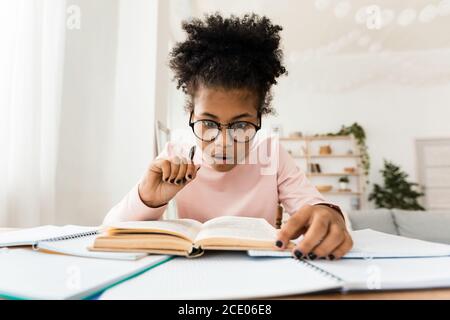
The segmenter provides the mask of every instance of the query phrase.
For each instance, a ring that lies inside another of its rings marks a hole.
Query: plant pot
[[[340,190],[347,190],[348,188],[348,183],[346,182],[340,182],[339,185]]]

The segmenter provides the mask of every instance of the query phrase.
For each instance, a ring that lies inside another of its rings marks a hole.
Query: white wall
[[[77,5],[81,8],[81,29],[67,30],[60,132],[60,155],[58,160],[56,205],[57,219],[56,223],[71,223],[94,224],[100,222],[99,216],[109,206],[109,194],[104,188],[108,180],[108,172],[105,164],[108,158],[109,147],[108,143],[113,117],[112,109],[114,105],[115,73],[117,38],[118,0],[72,0],[67,3]]]
[[[157,20],[158,1],[136,0],[71,0],[70,3],[78,5],[82,11],[81,30],[68,31],[66,47],[63,90],[63,105],[60,134],[60,152],[57,181],[57,224],[67,223],[92,225],[100,224],[109,209],[121,199],[140,178],[154,154],[155,87]]]
[[[110,202],[107,204],[107,209],[122,199],[125,195],[144,173],[148,165],[154,156],[154,140],[155,106],[166,99],[165,85],[156,87],[156,79],[162,77],[157,63],[158,43],[159,34],[163,35],[164,29],[158,27],[158,19],[159,1],[137,0],[119,0],[119,11],[115,93],[113,117],[113,126],[110,139],[110,148],[108,156],[108,174],[109,184],[103,189],[108,192]],[[100,214],[104,215],[104,211]]]

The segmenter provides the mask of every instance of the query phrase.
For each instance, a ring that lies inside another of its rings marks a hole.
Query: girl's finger
[[[353,241],[351,237],[348,232],[345,232],[345,238],[343,242],[332,252],[328,255],[328,259],[332,260],[336,259],[340,259],[342,257],[349,251],[350,251],[353,246]]]
[[[187,166],[186,174],[185,177],[186,181],[188,181],[192,180],[196,177],[197,169],[196,171],[196,167],[191,161]]]
[[[162,180],[166,182],[168,181],[170,176],[171,170],[171,166],[170,161],[166,160],[163,160],[160,165],[162,172]]]
[[[320,215],[315,215],[310,226],[304,236],[303,240],[299,242],[295,249],[293,251],[295,257],[299,258],[303,257],[307,257],[313,261],[317,256],[311,252],[313,248],[315,248],[325,237],[328,232],[329,224],[328,220],[321,219]]]
[[[163,181],[167,181],[169,176],[170,176],[170,170],[171,166],[169,161],[166,159],[159,159],[155,161],[154,161],[151,166],[149,171],[151,171],[157,174],[160,174]]]
[[[306,226],[310,219],[313,210],[312,206],[305,206],[296,213],[291,216],[286,223],[282,227],[278,233],[277,237],[276,246],[283,249],[286,248],[290,240],[298,238],[303,232]]]
[[[339,226],[335,225],[331,225],[328,233],[323,241],[312,250],[314,254],[318,257],[327,257],[338,247],[345,241],[345,233]]]
[[[184,180],[187,169],[187,167],[188,161],[184,158],[180,158],[180,164],[177,176],[176,177],[175,184],[178,185],[179,185],[185,182]]]
[[[180,159],[177,157],[175,157],[170,160],[171,170],[168,183],[169,182],[171,183],[175,183],[176,177],[177,177],[180,166]]]

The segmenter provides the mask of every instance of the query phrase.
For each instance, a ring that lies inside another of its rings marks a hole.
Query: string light
[[[405,9],[402,11],[400,13],[397,20],[398,25],[404,27],[408,26],[412,24],[416,18],[417,14],[415,10],[411,8],[407,8],[409,9]]]
[[[306,50],[295,58],[303,63],[313,63],[308,67],[312,73],[322,69],[323,62],[319,61],[323,56],[336,53],[351,44],[357,45],[371,55],[367,59],[376,59],[376,65],[368,64],[361,70],[356,69],[347,73],[345,77],[337,81],[328,76],[319,78],[315,80],[309,76],[302,88],[311,91],[323,93],[336,93],[348,91],[380,81],[394,83],[399,85],[419,87],[450,83],[450,63],[442,63],[442,61],[450,61],[450,49],[441,49],[429,54],[443,55],[442,59],[427,58],[428,56],[404,53],[395,53],[384,47],[381,41],[362,30],[378,30],[389,25],[405,28],[415,24],[427,24],[438,18],[450,15],[450,0],[443,0],[434,4],[428,4],[420,8],[405,8],[396,12],[391,9],[373,5],[356,8],[353,20],[364,29],[358,28],[319,48]],[[330,8],[336,18],[341,19],[347,17],[352,10],[352,4],[348,1],[340,1],[331,6],[332,2],[325,0],[316,0],[316,8],[322,11]],[[304,72],[305,77],[309,72]]]
[[[442,0],[437,4],[428,4],[419,10],[412,8],[406,8],[397,13],[393,10],[388,8],[382,8],[375,4],[361,7],[357,9],[354,17],[356,24],[364,24],[369,29],[380,29],[392,23],[397,15],[397,25],[404,27],[409,26],[415,22],[416,20],[421,23],[428,23],[432,21],[437,17],[450,15],[450,0]],[[347,0],[336,2],[333,10],[335,17],[339,19],[345,18],[350,12],[352,8],[351,2]],[[315,6],[318,11],[323,11],[331,7],[331,0],[315,0]]]
[[[437,7],[434,5],[430,4],[426,6],[420,11],[418,18],[419,21],[423,23],[427,23],[431,21],[437,16],[438,12],[437,11]]]
[[[336,17],[341,19],[348,15],[351,9],[351,5],[349,1],[341,1],[335,6],[334,11],[334,13]]]

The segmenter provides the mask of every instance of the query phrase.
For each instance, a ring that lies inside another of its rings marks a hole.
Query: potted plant
[[[384,168],[380,172],[382,173],[384,184],[382,185],[375,184],[372,192],[369,196],[369,201],[374,201],[376,208],[383,208],[392,209],[392,208],[408,210],[425,210],[424,206],[421,206],[418,200],[425,195],[421,190],[420,186],[417,183],[408,181],[408,174],[403,171],[399,166],[389,161],[384,160]]]
[[[364,129],[359,123],[355,123],[350,126],[343,126],[338,132],[334,133],[329,133],[325,135],[329,136],[352,135],[356,140],[357,144],[359,148],[359,152],[361,159],[363,170],[363,172],[367,178],[370,170],[370,157],[368,152],[368,148],[366,144],[366,134]],[[366,183],[369,183],[368,178]]]
[[[348,185],[350,181],[349,180],[348,176],[344,176],[339,178],[339,184],[340,188],[338,189],[343,190],[348,190]]]

